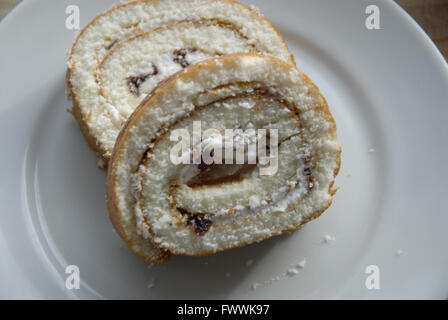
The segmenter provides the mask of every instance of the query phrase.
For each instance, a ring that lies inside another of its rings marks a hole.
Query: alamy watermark
[[[380,288],[380,268],[376,265],[368,265],[365,269],[365,273],[368,274],[368,275],[365,281],[365,285],[368,290],[379,290]]]
[[[259,171],[260,175],[273,175],[277,172],[278,166],[278,129],[260,129],[256,130],[252,128],[244,129],[225,129],[224,132],[216,129],[208,129],[202,132],[201,127],[201,121],[194,121],[192,136],[187,129],[177,129],[172,131],[170,137],[171,141],[178,142],[170,149],[170,159],[173,164],[194,164],[198,165],[203,164],[207,165],[218,164],[259,164]]]
[[[365,21],[365,25],[368,30],[377,30],[381,29],[380,22],[380,10],[378,6],[376,5],[368,5],[365,10],[365,13],[368,15]]]
[[[69,275],[66,279],[65,284],[66,288],[70,290],[76,289],[80,289],[80,271],[78,266],[74,265],[68,265],[65,270],[65,273]]]
[[[79,30],[80,28],[80,11],[78,6],[76,5],[70,5],[66,7],[65,12],[67,15],[67,17],[65,21],[65,27],[69,30]]]

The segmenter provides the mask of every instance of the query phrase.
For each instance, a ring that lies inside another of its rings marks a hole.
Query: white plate
[[[367,30],[365,24],[367,3],[362,1],[252,1],[280,30],[294,54],[298,65],[322,90],[336,119],[340,141],[343,148],[342,168],[336,183],[340,188],[330,209],[319,219],[292,233],[254,245],[203,258],[176,257],[169,263],[152,267],[133,254],[113,231],[107,215],[104,197],[105,173],[97,169],[95,156],[88,148],[74,120],[65,110],[71,104],[65,99],[64,84],[66,54],[76,34],[65,28],[65,6],[78,4],[81,15],[81,25],[111,6],[112,1],[65,0],[61,1],[40,0],[21,3],[0,25],[0,143],[1,147],[0,172],[0,298],[310,298],[446,298],[448,291],[448,218],[446,206],[447,157],[448,79],[447,64],[427,36],[406,13],[391,1],[379,1],[381,30]],[[80,290],[67,290],[65,284],[67,264],[80,267],[81,285]],[[378,266],[380,273],[380,290],[366,288],[366,268],[369,264]],[[298,274],[270,281],[304,258],[307,265]],[[328,245],[321,240],[327,234],[337,238]],[[255,290],[250,290],[253,283],[264,283]],[[249,259],[254,264],[245,266]]]

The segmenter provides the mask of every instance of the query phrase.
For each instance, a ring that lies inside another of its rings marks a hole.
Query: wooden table
[[[447,60],[448,60],[448,0],[396,0],[396,2],[404,8],[420,25],[431,38]]]
[[[422,27],[434,42],[447,60],[448,60],[448,0],[396,0],[396,2],[402,6]],[[16,5],[22,0],[0,0],[0,20]]]

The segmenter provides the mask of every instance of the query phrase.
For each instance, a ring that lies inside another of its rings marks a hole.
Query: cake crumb
[[[291,268],[287,270],[286,274],[289,276],[294,276],[298,274],[299,272],[299,270],[295,268]]]
[[[251,259],[250,259],[245,262],[245,266],[248,267],[252,265],[253,264],[253,260]]]
[[[278,276],[274,277],[266,282],[269,284],[272,284],[281,280],[281,276]]]
[[[155,285],[155,278],[153,277],[152,276],[151,283],[148,284],[147,287],[149,289],[154,287]]]
[[[98,168],[103,170],[104,169],[106,168],[106,165],[104,161],[101,157],[98,157],[97,162],[97,166]]]
[[[254,291],[258,289],[259,286],[260,288],[261,284],[256,282],[251,285],[251,290]]]
[[[335,241],[336,241],[336,237],[332,236],[328,234],[326,234],[323,238],[323,242],[327,244],[329,244]]]
[[[252,285],[252,290],[256,290],[258,287],[271,285],[281,280],[286,279],[286,278],[295,276],[300,273],[300,270],[304,268],[307,262],[305,256],[302,260],[297,263],[293,264],[284,272],[271,278],[272,279],[265,280],[261,282],[257,282]]]
[[[288,276],[294,276],[298,274],[300,270],[304,268],[306,264],[306,258],[304,258],[299,262],[297,263],[292,265],[292,268],[290,268],[286,271],[285,275]]]
[[[306,258],[303,258],[296,266],[301,269],[303,269],[305,266],[307,261]]]

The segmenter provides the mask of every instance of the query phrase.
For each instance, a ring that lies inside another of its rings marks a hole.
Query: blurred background
[[[448,59],[448,0],[396,0],[396,2],[408,12],[420,25],[430,37],[437,46],[446,59]],[[0,0],[0,20],[4,18],[21,0]],[[389,2],[393,0],[385,0]]]

